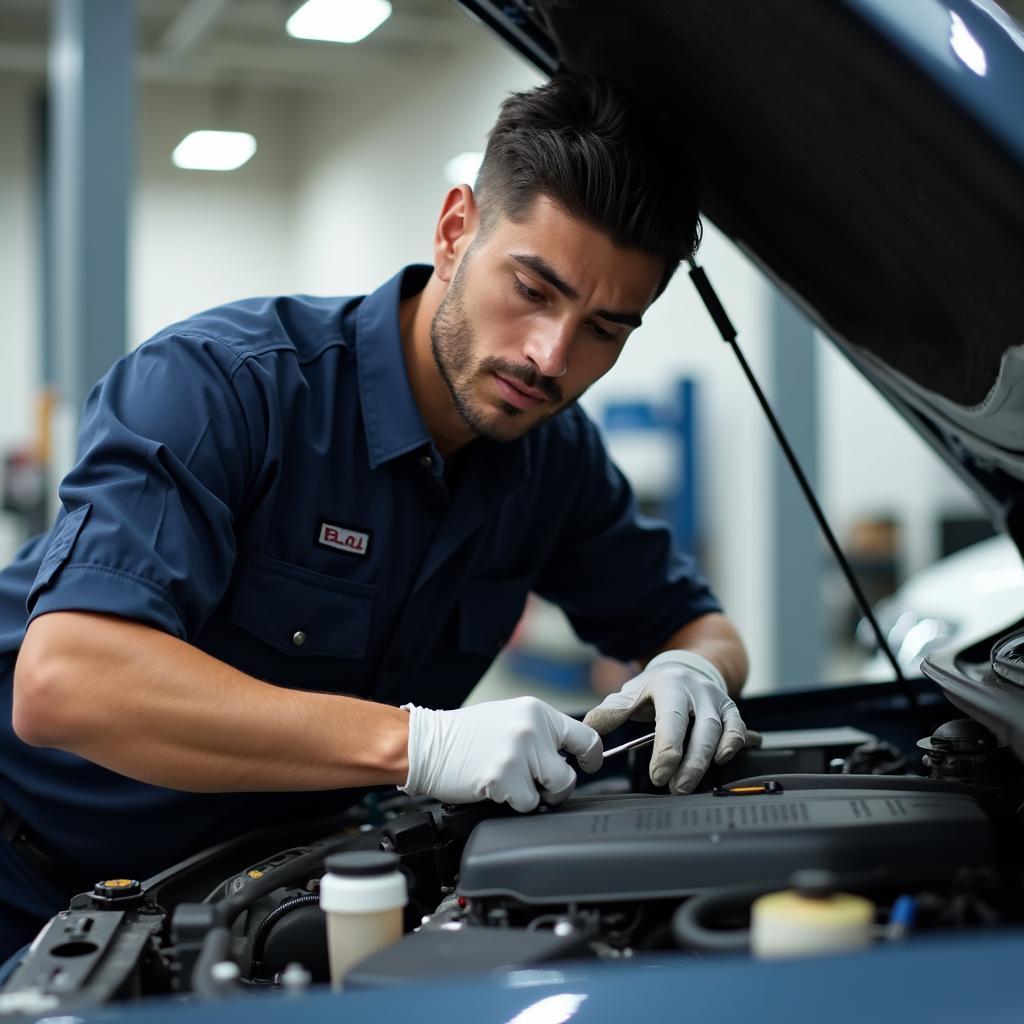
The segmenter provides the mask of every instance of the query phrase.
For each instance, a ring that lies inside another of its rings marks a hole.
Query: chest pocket
[[[533,577],[525,577],[511,581],[471,580],[465,586],[459,609],[459,639],[461,648],[493,658],[508,641],[521,616]]]
[[[247,559],[229,615],[231,621],[282,653],[298,656],[350,658],[363,655],[366,648],[377,587],[337,578],[254,553]]]

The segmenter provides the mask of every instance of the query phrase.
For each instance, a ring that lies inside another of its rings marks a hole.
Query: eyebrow
[[[579,300],[579,292],[560,277],[554,269],[542,258],[536,255],[521,253],[509,253],[512,259],[537,274],[567,298],[573,301]],[[641,313],[635,312],[624,312],[595,309],[593,315],[608,321],[636,328],[642,325]]]

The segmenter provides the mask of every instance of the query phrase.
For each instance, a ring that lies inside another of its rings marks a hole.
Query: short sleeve
[[[572,440],[575,489],[567,518],[533,589],[562,608],[580,638],[595,645],[602,653],[625,661],[648,656],[686,623],[705,613],[722,611],[693,558],[679,550],[668,524],[640,514],[630,485],[608,455],[597,429],[581,410],[574,410],[576,437]]]
[[[184,639],[192,639],[222,598],[231,577],[236,555],[233,522],[247,495],[253,452],[252,422],[231,379],[240,359],[223,341],[196,335],[172,334],[148,342],[115,364],[89,394],[83,414],[75,463],[60,485],[61,510],[27,600],[29,618],[60,609],[103,612],[141,621]]]

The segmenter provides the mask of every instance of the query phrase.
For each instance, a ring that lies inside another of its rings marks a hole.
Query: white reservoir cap
[[[333,854],[326,859],[327,874],[322,877],[320,889],[320,906],[327,913],[371,913],[404,907],[408,901],[407,881],[399,866],[400,860],[396,854],[380,851],[352,851]]]
[[[797,891],[782,891],[768,894],[754,901],[751,910],[751,948],[755,957],[763,959],[792,956],[807,956],[850,951],[867,947],[871,942],[875,911],[874,903],[860,896],[841,892],[812,897]]]

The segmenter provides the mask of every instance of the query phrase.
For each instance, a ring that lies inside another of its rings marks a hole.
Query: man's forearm
[[[113,617],[74,612],[54,612],[34,620],[27,631],[15,672],[14,728],[27,743],[66,750],[132,778],[166,787],[199,792],[332,789],[406,782],[408,714],[398,708],[338,695],[290,690],[259,681],[159,630]]]
[[[748,673],[748,660],[744,646],[738,633],[725,616],[718,613],[710,613],[693,620],[675,633],[656,651],[652,652],[651,658],[663,651],[678,649],[688,649],[705,657],[717,667],[725,679],[730,696],[735,698],[739,695]]]

